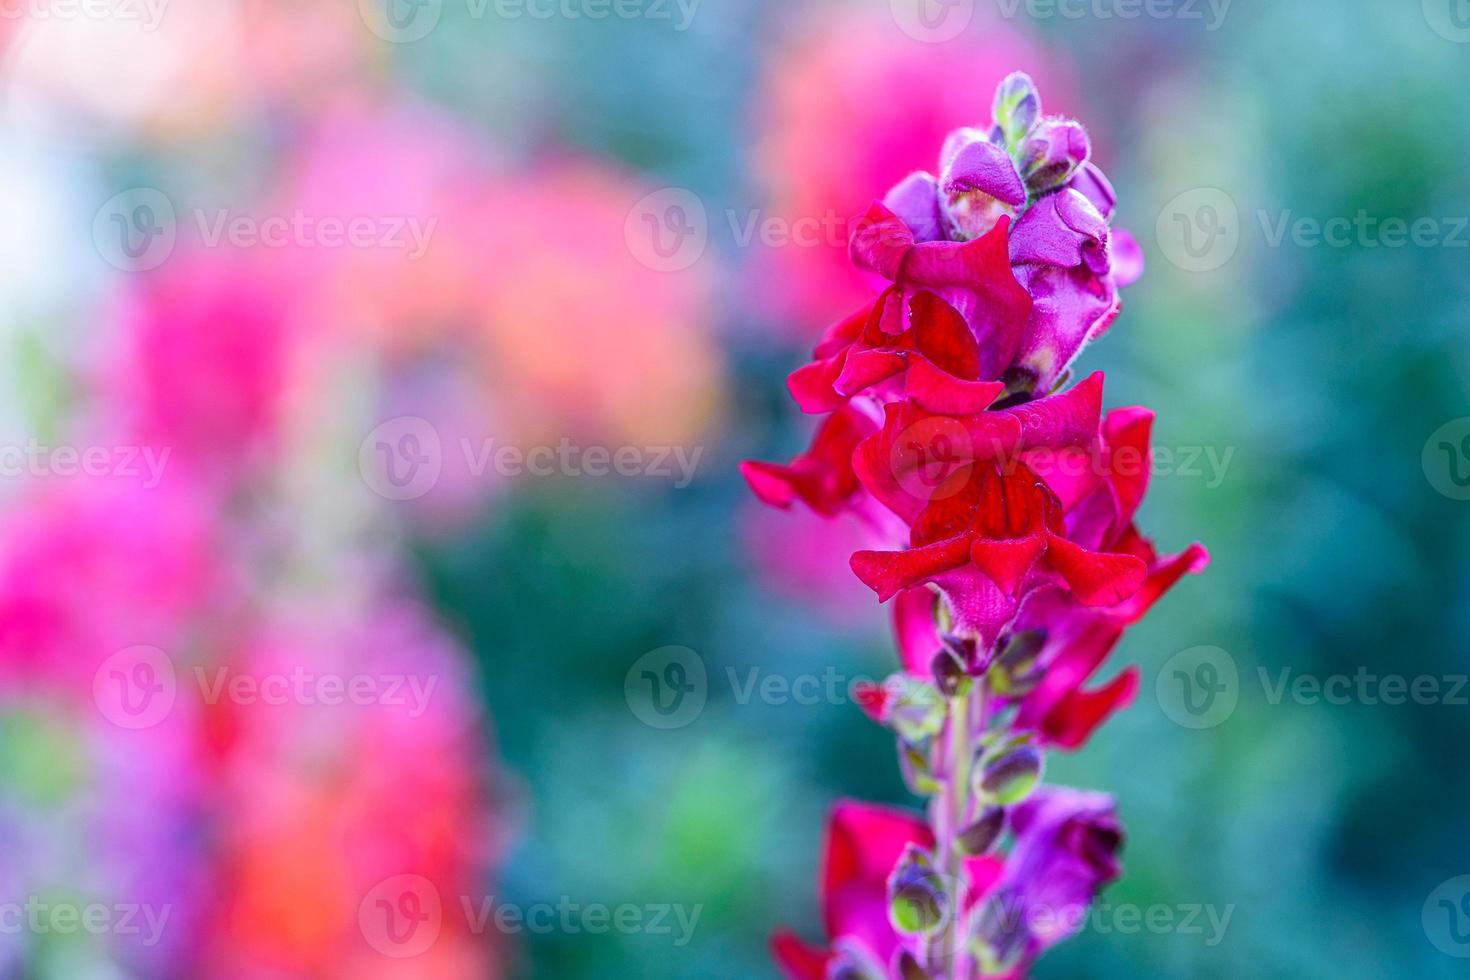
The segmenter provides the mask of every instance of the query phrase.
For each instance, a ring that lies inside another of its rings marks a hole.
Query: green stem
[[[942,872],[957,890],[964,873],[964,860],[957,843],[957,836],[964,827],[970,808],[970,780],[974,749],[973,735],[983,725],[985,716],[985,693],[982,681],[976,680],[969,690],[951,700],[945,766],[945,777],[935,801],[931,819],[935,829],[939,863]],[[930,967],[943,969],[942,976],[951,980],[968,980],[970,974],[966,929],[962,927],[957,893],[954,907],[948,921],[930,945]]]

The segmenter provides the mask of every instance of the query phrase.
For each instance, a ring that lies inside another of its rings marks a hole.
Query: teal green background
[[[1084,366],[1108,370],[1109,401],[1153,406],[1161,444],[1234,450],[1223,482],[1160,477],[1143,511],[1146,528],[1169,550],[1200,538],[1215,556],[1207,575],[1186,581],[1125,639],[1109,672],[1130,661],[1143,667],[1141,697],[1076,756],[1052,758],[1048,778],[1114,791],[1129,833],[1125,877],[1106,900],[1172,909],[1207,905],[1231,916],[1219,942],[1183,930],[1087,931],[1043,960],[1038,978],[1464,977],[1467,964],[1435,948],[1421,914],[1432,890],[1470,868],[1469,706],[1273,702],[1261,677],[1368,673],[1449,678],[1467,673],[1467,504],[1437,493],[1421,460],[1438,426],[1467,413],[1468,234],[1436,247],[1273,245],[1260,217],[1433,217],[1446,225],[1469,214],[1470,48],[1435,33],[1418,2],[1236,0],[1218,31],[1178,20],[1016,19],[1080,79],[1076,110],[1106,147],[1104,161],[1150,264],[1111,335],[1086,353]],[[765,936],[783,922],[819,938],[814,878],[825,810],[840,795],[908,804],[888,736],[849,704],[739,704],[725,672],[884,674],[893,662],[885,626],[877,613],[842,625],[777,592],[753,570],[735,517],[746,496],[734,467],[744,456],[782,456],[801,446],[810,425],[784,397],[783,380],[819,329],[771,331],[734,281],[725,286],[722,329],[734,394],[693,485],[538,482],[499,500],[470,534],[420,543],[417,558],[439,604],[474,644],[522,826],[500,889],[506,901],[657,902],[704,906],[693,941],[681,949],[661,935],[521,936],[517,975],[566,978],[770,977]],[[750,167],[750,93],[791,5],[705,0],[687,33],[642,21],[457,21],[398,54],[401,79],[516,147],[549,136],[698,192],[713,208],[760,206]],[[645,727],[624,703],[624,675],[642,653],[673,643],[697,650],[711,676],[708,706],[692,724],[669,732]],[[1154,230],[1170,200],[1200,186],[1222,189],[1240,209],[1240,250],[1220,269],[1192,274],[1170,263]],[[1176,652],[1204,644],[1225,649],[1239,669],[1239,707],[1218,726],[1197,731],[1173,723],[1154,693],[1162,665]],[[717,238],[732,269],[746,258]]]

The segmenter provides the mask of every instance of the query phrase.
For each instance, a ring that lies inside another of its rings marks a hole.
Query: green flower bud
[[[934,869],[931,856],[917,845],[909,844],[888,879],[889,919],[894,928],[901,933],[911,935],[926,935],[937,931],[946,920],[950,906],[950,898],[942,877]]]
[[[907,741],[917,742],[936,735],[942,730],[947,712],[946,699],[936,686],[905,674],[895,674],[886,682],[891,693],[888,723],[900,737]]]
[[[992,109],[992,116],[995,127],[991,136],[1015,156],[1021,142],[1041,117],[1041,101],[1038,90],[1030,77],[1022,72],[1015,72],[1003,80],[997,88]]]
[[[941,787],[931,770],[929,757],[925,747],[899,740],[898,747],[901,774],[910,791],[919,796],[929,796],[938,792]]]
[[[980,750],[974,772],[974,789],[977,796],[987,804],[1007,806],[1023,801],[1040,782],[1044,764],[1044,754],[1028,735],[1024,734],[1000,740]]]
[[[1040,681],[1042,673],[1037,667],[1036,660],[1046,641],[1046,632],[1039,630],[1030,630],[1012,634],[1003,642],[999,652],[987,675],[987,680],[992,690],[999,696],[1011,698],[1021,697],[1033,690]]]

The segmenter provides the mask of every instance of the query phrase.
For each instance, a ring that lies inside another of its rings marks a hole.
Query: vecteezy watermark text
[[[354,673],[350,674],[310,671],[299,665],[289,670],[259,674],[240,672],[224,665],[210,670],[196,666],[192,672],[205,703],[213,705],[222,701],[242,705],[258,704],[273,705],[297,704],[307,706],[378,705],[407,707],[407,717],[419,719],[425,712],[439,679],[436,675]]]
[[[565,436],[555,444],[521,446],[491,438],[476,439],[461,437],[454,441],[461,459],[449,459],[438,428],[428,420],[414,416],[400,416],[377,425],[360,444],[358,458],[360,476],[372,491],[390,500],[419,499],[437,487],[447,463],[455,463],[470,479],[483,479],[489,474],[507,478],[546,478],[559,476],[573,478],[641,477],[671,481],[676,490],[690,486],[703,455],[704,447],[676,445],[612,446],[579,443]]]
[[[119,902],[115,903],[93,902],[80,904],[71,902],[48,901],[31,894],[22,901],[0,901],[0,935],[71,935],[82,932],[94,935],[138,936],[142,946],[152,947],[159,942],[172,911],[170,904],[156,906],[146,903]]]
[[[1047,936],[1069,935],[1083,931],[1103,935],[1112,934],[1131,935],[1145,932],[1155,935],[1201,936],[1204,946],[1213,948],[1223,941],[1236,907],[1233,903],[1222,906],[1206,903],[1155,903],[1143,906],[1131,903],[1071,903],[1060,906],[1042,902],[1028,902],[1002,895],[981,912],[992,927],[1005,934],[1024,929],[1029,934]]]
[[[378,249],[404,252],[408,260],[417,260],[425,256],[438,223],[437,217],[423,218],[413,215],[358,215],[346,217],[314,214],[299,208],[287,214],[260,216],[234,213],[226,209],[210,211],[196,209],[193,213],[199,237],[206,247],[218,247],[221,243],[244,248],[259,247],[277,249],[292,247],[332,249]]]
[[[1290,666],[1272,669],[1259,665],[1253,674],[1265,705],[1272,707],[1289,704],[1309,707],[1323,705],[1338,707],[1357,705],[1369,707],[1433,706],[1470,707],[1470,675],[1379,673],[1361,664],[1352,671],[1322,675],[1299,671]],[[1156,679],[1156,697],[1165,715],[1181,726],[1196,729],[1214,728],[1232,717],[1242,696],[1243,676],[1233,656],[1221,647],[1197,646],[1176,653],[1162,664]]]
[[[671,24],[674,31],[683,33],[692,25],[700,0],[358,0],[359,12],[368,29],[382,40],[398,44],[414,43],[427,37],[438,27],[448,2],[462,3],[464,12],[470,19],[480,20],[491,17],[506,21],[571,21],[636,20]]]
[[[461,896],[461,906],[472,933],[481,934],[491,930],[509,935],[525,933],[534,935],[559,934],[639,934],[671,937],[673,947],[682,948],[691,941],[703,910],[702,904],[688,905],[676,903],[577,903],[568,896],[562,896],[554,903],[547,902],[523,904],[498,901],[493,895],[475,899],[470,896]]]
[[[81,476],[96,478],[111,477],[127,480],[140,480],[143,489],[154,489],[161,480],[171,454],[171,447],[117,445],[113,446],[97,445],[84,446],[43,444],[33,437],[22,444],[0,444],[0,478],[41,477],[71,478]]]
[[[358,927],[367,944],[382,955],[399,959],[420,956],[435,944],[448,916],[459,915],[465,930],[474,936],[497,932],[505,935],[592,934],[644,935],[669,938],[675,947],[682,948],[691,942],[703,911],[703,904],[580,902],[565,894],[553,901],[525,903],[505,901],[494,896],[471,895],[443,896],[433,881],[419,874],[399,874],[378,882],[365,894],[358,907]]]
[[[170,0],[0,0],[0,21],[24,21],[30,23],[53,21],[102,21],[137,22],[145,31],[152,32],[159,27]]]
[[[1255,224],[1259,226],[1261,244],[1267,248],[1396,250],[1406,248],[1459,250],[1470,249],[1470,215],[1377,216],[1362,208],[1352,215],[1301,215],[1293,209],[1272,210],[1261,208],[1254,212]],[[1173,265],[1188,272],[1211,272],[1231,262],[1250,227],[1232,195],[1218,188],[1205,187],[1188,190],[1172,198],[1161,211],[1155,227],[1159,248]]]
[[[425,714],[438,683],[438,675],[379,671],[334,672],[308,670],[304,665],[297,665],[276,670],[243,671],[227,666],[209,668],[197,666],[183,676],[183,682],[193,681],[202,703],[270,706],[299,705],[308,707],[377,706],[406,709],[406,716],[417,719]],[[93,700],[102,715],[120,728],[139,730],[159,724],[170,715],[178,697],[181,679],[171,657],[159,647],[140,645],[117,651],[99,665],[93,676]]]
[[[145,272],[159,267],[173,255],[181,235],[191,233],[201,247],[331,250],[370,250],[401,255],[408,261],[418,261],[427,254],[438,226],[438,217],[408,214],[347,214],[321,213],[301,208],[274,214],[241,213],[227,208],[195,208],[184,212],[183,219],[171,198],[156,188],[135,187],[113,196],[100,207],[93,220],[93,241],[99,255],[113,267],[130,272]]]
[[[1144,19],[1202,23],[1206,32],[1214,32],[1224,24],[1233,0],[996,0],[996,5],[1003,18],[1012,19],[1023,13],[1033,20],[1061,20],[1130,21]]]

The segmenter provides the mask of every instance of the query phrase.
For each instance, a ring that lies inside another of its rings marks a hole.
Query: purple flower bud
[[[1030,939],[1022,911],[1004,892],[987,897],[976,909],[971,920],[970,948],[985,976],[1010,974],[1027,953]]]
[[[1026,188],[1009,154],[975,130],[960,130],[950,136],[942,155],[944,164],[940,180],[941,200],[953,237],[963,241],[976,238],[991,230],[1003,215],[1013,215],[1027,200]]]
[[[1061,118],[1050,118],[1042,121],[1026,136],[1017,159],[1020,171],[1033,198],[1041,196],[1064,185],[1090,157],[1090,141],[1084,128],[1077,121]]]
[[[898,750],[901,774],[907,787],[917,796],[929,796],[938,792],[941,786],[932,773],[929,757],[920,746],[899,739]]]
[[[1005,811],[1003,807],[993,806],[987,808],[973,821],[957,833],[956,841],[962,852],[970,856],[980,856],[990,851],[998,839],[1005,826]]]
[[[1014,633],[1004,638],[998,655],[987,676],[987,680],[994,691],[1004,697],[1020,697],[1032,690],[1039,683],[1042,673],[1037,664],[1037,658],[1045,643],[1046,633],[1042,630],[1028,630]]]
[[[1024,72],[1015,72],[1003,80],[998,87],[993,101],[992,114],[998,143],[1012,150],[1016,149],[1041,116],[1042,108],[1039,93],[1032,79]]]
[[[895,185],[884,197],[882,203],[905,223],[913,233],[916,244],[945,239],[943,221],[940,208],[937,179],[931,174],[916,171]]]
[[[979,799],[990,804],[1011,805],[1019,802],[1031,794],[1040,781],[1045,759],[1040,748],[1026,736],[1016,736],[981,750],[974,778],[974,789]]]
[[[970,679],[965,666],[951,649],[943,646],[931,662],[930,671],[934,677],[937,689],[947,697],[953,697],[968,687]]]
[[[1011,236],[1011,259],[1016,265],[1032,263],[1068,269],[1085,264],[1095,275],[1107,275],[1111,262],[1108,250],[1109,228],[1106,220],[1082,193],[1069,189],[1065,189],[1036,203],[1017,224]]]

